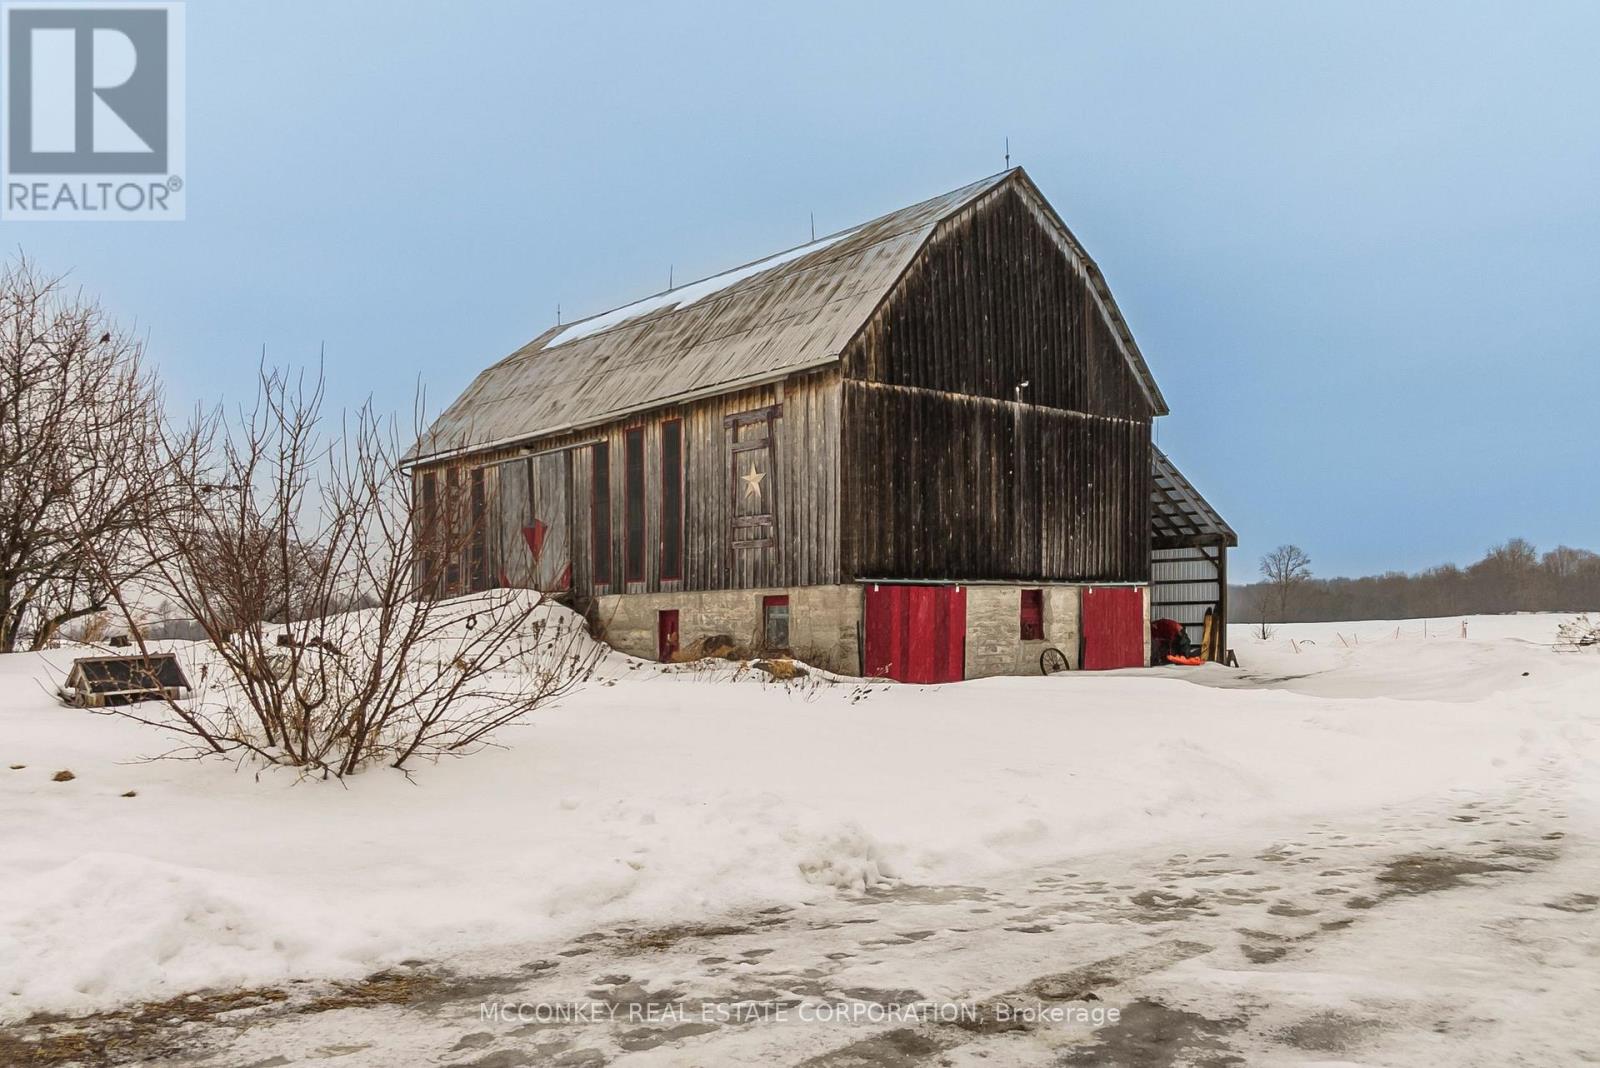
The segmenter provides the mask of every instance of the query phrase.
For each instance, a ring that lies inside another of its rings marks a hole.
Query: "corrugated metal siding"
[[[1204,616],[1208,607],[1215,611],[1218,624],[1224,621],[1221,557],[1226,551],[1223,547],[1195,547],[1153,550],[1151,556],[1151,618],[1171,618],[1183,624],[1191,640],[1198,645],[1202,639]]]
[[[1227,590],[1226,557],[1228,547],[1238,545],[1235,532],[1158,447],[1151,445],[1151,498],[1150,521],[1152,618],[1171,618],[1183,624],[1191,640],[1198,645],[1203,637],[1203,623],[1207,607],[1215,613],[1215,624],[1222,629],[1221,644],[1226,645]]]

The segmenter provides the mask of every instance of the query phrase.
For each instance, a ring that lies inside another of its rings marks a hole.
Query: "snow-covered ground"
[[[1216,1022],[1269,1002],[1327,1006],[1329,1034],[1360,1031],[1359,961],[1381,960],[1381,981],[1456,1003],[1503,995],[1572,1012],[1597,988],[1596,943],[1568,944],[1565,923],[1595,918],[1543,904],[1598,878],[1592,844],[1600,823],[1600,655],[1554,651],[1557,616],[1524,615],[1436,620],[1281,626],[1268,642],[1231,630],[1243,668],[1161,669],[916,687],[802,680],[789,686],[608,656],[601,681],[498,739],[504,748],[417,769],[413,779],[380,769],[340,782],[298,782],[283,772],[214,761],[144,761],[170,745],[151,728],[56,704],[46,690],[72,653],[0,656],[0,1022],[39,1012],[86,1012],[208,988],[358,977],[403,961],[469,963],[473,975],[516,969],[542,950],[605,929],[666,929],[786,907],[824,918],[871,896],[952,932],[949,897],[916,898],[914,887],[987,887],[1011,902],[1100,870],[1098,889],[1051,914],[1082,913],[1068,950],[1045,939],[1049,961],[992,947],[966,970],[899,959],[878,984],[938,993],[992,993],[1070,962],[1118,959],[1157,930],[1116,904],[1184,877],[1262,902],[1247,968],[1179,952],[1154,983],[1164,1009]],[[1356,898],[1363,865],[1445,847],[1479,865],[1424,897],[1406,897],[1346,930],[1315,924],[1332,972],[1283,972],[1273,952],[1328,879]],[[1452,904],[1504,845],[1476,827],[1475,804],[1562,844],[1516,884],[1528,901]],[[1227,922],[1184,907],[1190,945],[1217,946]],[[1531,943],[1494,958],[1492,923],[1521,925]],[[1440,1049],[1420,1040],[1392,1048],[1402,1062],[1435,1063]],[[664,1047],[636,1056],[661,1063],[719,1063]],[[1277,843],[1277,860],[1201,864],[1197,858],[1266,856]],[[783,1049],[822,1042],[813,1029]]]

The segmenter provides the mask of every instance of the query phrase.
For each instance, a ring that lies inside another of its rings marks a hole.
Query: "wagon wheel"
[[[1070,669],[1069,664],[1063,652],[1057,648],[1052,647],[1044,650],[1040,655],[1039,661],[1042,674],[1047,676]]]

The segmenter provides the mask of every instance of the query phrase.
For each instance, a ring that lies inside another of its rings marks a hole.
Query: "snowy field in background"
[[[79,1012],[201,988],[363,974],[403,958],[435,959],[560,937],[622,919],[655,923],[701,919],[732,908],[819,899],[884,878],[921,882],[980,881],[986,873],[1117,849],[1257,832],[1466,787],[1490,789],[1558,759],[1571,770],[1588,831],[1594,830],[1600,655],[1552,650],[1559,615],[1492,617],[1430,621],[1345,623],[1280,625],[1264,643],[1236,624],[1230,638],[1243,665],[983,680],[938,688],[804,681],[790,688],[607,657],[603,679],[527,724],[500,732],[501,749],[416,769],[414,779],[380,768],[336,784],[220,761],[143,761],[172,747],[155,729],[57,704],[47,691],[73,652],[0,656],[0,1020],[43,1010]]]

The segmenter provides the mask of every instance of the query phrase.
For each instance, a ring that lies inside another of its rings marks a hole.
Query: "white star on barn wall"
[[[761,484],[765,476],[763,472],[758,470],[752,460],[746,473],[740,477],[746,484],[745,496],[760,499],[761,495]]]

